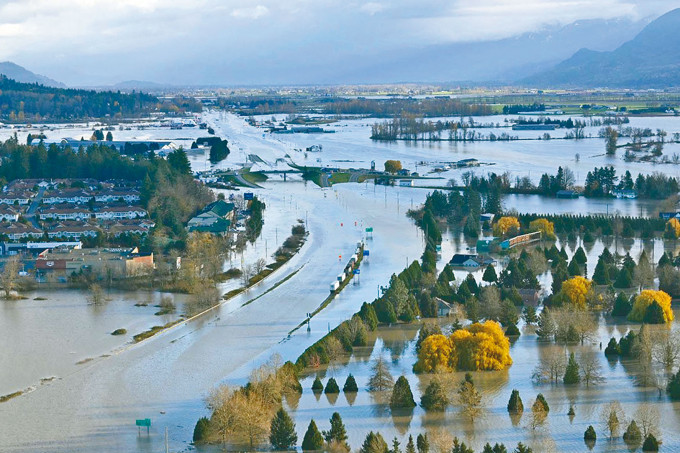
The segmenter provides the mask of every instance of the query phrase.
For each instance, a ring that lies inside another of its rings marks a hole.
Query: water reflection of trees
[[[410,343],[414,343],[414,341],[419,329],[419,325],[414,324],[412,325],[401,325],[397,328],[381,330],[378,334],[383,343],[383,349],[389,352],[389,354],[393,363],[397,364],[407,349]]]

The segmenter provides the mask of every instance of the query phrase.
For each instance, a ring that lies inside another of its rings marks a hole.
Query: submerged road
[[[83,365],[76,371],[27,394],[0,405],[0,451],[7,452],[163,451],[163,431],[168,427],[171,452],[188,448],[196,420],[207,413],[202,400],[214,386],[226,380],[242,381],[252,368],[276,352],[285,360],[293,360],[307,347],[357,310],[363,301],[375,299],[378,285],[386,285],[391,274],[404,268],[407,259],[418,259],[422,250],[422,239],[419,231],[405,215],[404,206],[399,207],[395,189],[387,196],[366,185],[348,184],[331,191],[300,183],[270,183],[254,191],[268,200],[268,212],[275,213],[277,209],[293,209],[293,200],[298,211],[306,215],[310,235],[307,243],[297,255],[264,284],[233,299],[211,314],[188,323],[107,358],[100,358]],[[359,286],[352,284],[312,321],[310,334],[303,328],[287,340],[287,334],[328,296],[328,288],[353,252],[365,226],[374,226],[374,239],[366,241],[371,256],[363,263]],[[151,434],[138,436],[135,419],[152,418]],[[276,283],[304,265],[303,269],[272,291],[268,292]],[[257,300],[247,305],[242,304],[260,295]]]

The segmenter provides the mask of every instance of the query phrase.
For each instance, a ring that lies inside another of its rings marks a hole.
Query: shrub
[[[325,395],[326,394],[336,394],[340,392],[339,386],[338,385],[335,379],[331,377],[328,381],[324,390]]]
[[[642,447],[642,451],[645,452],[655,452],[659,451],[659,444],[657,440],[653,434],[649,434],[645,439],[643,444]]]
[[[524,407],[518,390],[512,390],[511,396],[508,403],[507,408],[508,412],[511,413],[519,414],[523,413]]]
[[[507,328],[505,332],[505,335],[509,337],[517,337],[521,335],[521,333],[517,326],[514,324],[510,324]]]
[[[441,385],[437,380],[433,380],[427,386],[424,393],[421,398],[421,405],[425,410],[432,411],[444,411],[449,403],[448,398]]]
[[[408,380],[402,375],[397,380],[394,386],[390,402],[390,406],[393,408],[411,408],[416,406]]]
[[[643,319],[643,323],[648,324],[665,324],[665,318],[663,309],[657,301],[653,301],[651,305],[646,308]]]
[[[193,437],[193,443],[198,444],[206,441],[208,433],[210,426],[210,420],[206,417],[201,417],[197,422],[194,430]]]
[[[540,393],[539,393],[536,398],[536,401],[541,403],[543,406],[546,413],[549,412],[549,406],[544,396]]]
[[[628,426],[624,434],[623,435],[623,439],[626,444],[636,446],[640,444],[642,440],[642,434],[635,421],[636,420],[632,420]]]
[[[609,341],[608,345],[605,349],[604,354],[609,357],[617,356],[620,355],[620,348],[615,338],[612,337]]]
[[[669,381],[667,387],[667,392],[672,400],[680,400],[680,369]]]
[[[322,392],[324,388],[322,383],[319,377],[317,376],[315,379],[311,388],[312,388],[313,392]]]
[[[346,380],[343,387],[343,392],[356,392],[358,391],[358,387],[355,379],[353,375],[351,374],[350,373]]]
[[[595,441],[597,437],[596,433],[592,425],[589,425],[584,434],[584,440],[589,441]]]
[[[127,334],[127,330],[123,328],[120,328],[115,330],[110,334],[116,336],[120,335],[124,335]]]

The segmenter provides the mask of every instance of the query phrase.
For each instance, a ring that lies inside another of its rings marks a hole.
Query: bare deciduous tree
[[[579,358],[579,367],[581,375],[581,380],[588,387],[591,385],[596,385],[604,381],[604,377],[602,373],[602,369],[600,363],[599,356],[590,351],[581,354]]]
[[[642,434],[642,439],[646,438],[650,434],[652,434],[658,438],[659,434],[658,428],[660,419],[659,412],[656,406],[650,403],[642,403],[636,410],[634,418]]]
[[[552,346],[547,348],[544,354],[541,358],[536,368],[534,369],[532,377],[537,382],[549,382],[555,384],[559,382],[564,375],[567,361],[565,353],[563,348],[559,346]]]
[[[368,384],[369,391],[386,391],[392,389],[394,381],[389,369],[382,356],[380,356],[375,361],[372,368],[372,374]]]
[[[9,299],[11,296],[11,292],[15,289],[18,278],[19,266],[19,260],[15,255],[5,262],[3,270],[0,276],[0,282],[5,293],[5,298]]]

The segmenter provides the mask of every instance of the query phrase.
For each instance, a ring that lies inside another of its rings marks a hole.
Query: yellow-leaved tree
[[[483,323],[475,323],[462,329],[454,331],[448,339],[442,335],[432,335],[423,341],[414,370],[418,372],[432,372],[436,370],[454,370],[475,371],[502,370],[511,365],[512,361],[509,351],[510,346],[509,341],[500,325],[494,321],[487,321]]]
[[[555,239],[554,227],[554,223],[544,218],[540,218],[530,222],[529,229],[531,232],[540,231],[543,237],[549,239]]]
[[[520,223],[516,217],[505,216],[500,218],[493,226],[493,231],[496,236],[502,237],[508,235],[515,235],[519,233],[520,227]]]
[[[589,280],[581,276],[576,276],[563,282],[562,285],[561,292],[565,299],[565,301],[569,303],[576,308],[585,310],[587,298],[592,288],[592,282]]]
[[[452,345],[450,340],[445,335],[439,334],[435,334],[429,336],[422,342],[418,356],[418,361],[415,367],[415,372],[433,372],[437,370],[446,371],[452,371],[450,365],[450,361],[452,350]]]
[[[674,236],[675,239],[680,238],[680,221],[676,218],[672,218],[667,222],[666,227],[666,232],[673,236]]]
[[[668,323],[674,320],[674,315],[671,306],[671,297],[665,291],[647,290],[643,290],[635,299],[632,309],[628,317],[629,320],[639,322],[643,321],[647,308],[656,301],[663,311],[664,322]]]

